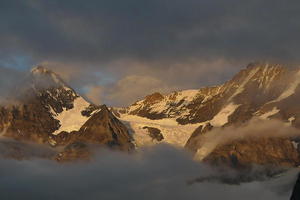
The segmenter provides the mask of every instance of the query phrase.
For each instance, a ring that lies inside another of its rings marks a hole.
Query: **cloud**
[[[94,82],[96,88],[100,86],[103,88],[103,102],[109,105],[120,106],[127,106],[144,97],[155,92],[168,93],[184,89],[197,89],[204,86],[218,83],[218,84],[222,83],[218,80],[228,79],[234,70],[235,69],[229,66],[232,64],[222,59],[211,61],[204,61],[190,60],[183,63],[163,63],[157,62],[149,63],[139,62],[131,60],[124,60],[110,63],[109,68],[103,72],[109,76],[116,77],[118,80],[110,81],[107,84],[103,83],[100,85]],[[73,79],[74,85],[79,85],[84,84],[80,81],[86,76],[78,76],[78,79]],[[220,69],[226,65],[229,70],[225,73]]]
[[[8,102],[8,98],[11,94],[16,88],[16,85],[21,84],[22,81],[24,81],[26,74],[26,73],[20,71],[15,69],[5,67],[1,67],[0,65],[0,104],[5,104],[10,102]]]
[[[57,63],[52,67],[63,73],[75,88],[81,89],[89,85],[108,87],[129,76],[146,76],[162,81],[169,89],[176,88],[180,89],[193,88],[223,82],[235,72],[252,61],[263,60],[293,64],[299,63],[298,27],[300,2],[295,0],[291,0],[288,4],[278,0],[272,0],[244,2],[235,0],[222,1],[216,0],[183,0],[130,0],[126,1],[108,0],[92,0],[88,3],[77,0],[70,2],[55,0],[49,2],[33,0],[26,1],[8,0],[2,0],[0,7],[0,20],[1,24],[0,37],[0,62],[11,62],[12,57],[24,56],[30,58],[30,63]],[[130,101],[125,99],[123,106]]]
[[[281,121],[272,119],[273,120],[264,120],[253,118],[249,122],[237,127],[233,126],[222,128],[215,128],[211,131],[203,135],[198,136],[198,138],[194,140],[198,142],[197,146],[200,147],[197,152],[196,157],[201,160],[209,154],[219,145],[224,145],[236,140],[243,140],[249,138],[276,138],[285,137],[283,138],[299,136],[300,132],[296,128],[292,127]]]
[[[125,2],[104,0],[98,1],[94,0],[88,3],[80,1],[64,2],[59,1],[43,2],[34,0],[23,2],[4,0],[1,4],[1,19],[3,20],[1,34],[2,48],[21,51],[30,53],[40,59],[49,59],[87,61],[95,62],[113,60],[121,58],[129,58],[146,60],[161,59],[184,59],[188,57],[197,57],[202,58],[223,56],[228,58],[241,59],[266,59],[270,58],[291,60],[298,59],[297,46],[294,41],[299,41],[296,33],[300,30],[295,26],[300,17],[298,11],[300,3],[293,0],[286,4],[279,0],[270,0],[262,1],[256,0],[246,3],[235,0],[230,0],[225,2],[216,0],[210,1],[202,1],[192,0],[182,1],[158,0],[148,1],[130,0]],[[18,13],[22,11],[22,17]]]
[[[106,94],[106,100],[115,104],[120,106],[126,104],[124,105],[128,105],[135,102],[136,101],[140,98],[152,93],[157,92],[165,92],[170,90],[170,87],[164,82],[154,77],[149,76],[145,75],[146,76],[138,75],[130,75],[125,77],[117,82],[110,87],[107,87]]]
[[[58,151],[45,145],[38,144],[27,142],[23,142],[7,138],[7,137],[3,136],[4,132],[5,133],[5,129],[4,131],[0,132],[0,160],[4,159],[5,158],[12,158],[21,160],[25,159],[36,158],[47,158],[54,157],[58,152]]]
[[[204,182],[188,185],[186,181],[196,177],[213,175],[217,176],[218,172],[199,163],[193,161],[191,157],[179,150],[164,145],[160,145],[155,148],[145,149],[136,154],[125,154],[117,152],[105,151],[100,151],[94,161],[87,163],[82,162],[76,163],[59,164],[55,162],[46,160],[26,160],[22,161],[10,160],[1,160],[0,170],[1,174],[0,185],[0,197],[7,199],[62,199],[108,199],[112,200],[123,199],[130,199],[134,200],[143,199],[171,199],[175,200],[188,199],[217,199],[224,198],[228,199],[261,200],[279,200],[288,199],[293,185],[297,176],[294,170],[280,177],[262,182],[255,181],[250,183],[243,183],[240,185],[229,185],[216,182]],[[286,188],[287,184],[291,187]]]
[[[91,86],[89,87],[88,88],[88,92],[86,94],[87,99],[93,103],[97,105],[100,105],[101,103],[103,88],[100,86]]]

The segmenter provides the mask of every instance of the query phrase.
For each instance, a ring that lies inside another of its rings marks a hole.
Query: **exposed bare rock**
[[[298,166],[300,162],[299,158],[299,154],[297,150],[289,139],[281,138],[262,138],[258,139],[249,139],[245,140],[235,141],[229,144],[219,146],[203,160],[217,166],[222,165],[226,165],[230,166],[234,168],[241,168],[250,166],[254,164],[260,165],[281,166],[290,167],[294,167]]]
[[[81,140],[91,143],[95,143],[106,144],[111,147],[119,148],[123,150],[129,151],[134,148],[132,141],[132,138],[127,129],[126,126],[121,123],[108,109],[105,105],[100,107],[100,111],[96,112],[80,129],[79,132]]]
[[[143,126],[143,129],[147,129],[149,133],[149,136],[154,140],[158,141],[162,141],[164,139],[163,134],[162,134],[160,129],[152,127],[145,126],[144,128]]]
[[[185,148],[192,152],[192,153],[196,153],[199,147],[198,144],[199,142],[197,138],[199,138],[199,136],[204,134],[208,132],[213,129],[213,126],[210,123],[202,125],[195,129],[191,136],[188,140],[185,146]]]
[[[292,194],[290,200],[300,200],[300,175],[298,175],[298,177],[297,181],[294,186]]]
[[[54,158],[56,161],[61,162],[68,162],[80,160],[82,161],[86,161],[90,160],[92,156],[92,152],[88,145],[82,142],[75,142],[66,146],[63,151],[59,152]]]

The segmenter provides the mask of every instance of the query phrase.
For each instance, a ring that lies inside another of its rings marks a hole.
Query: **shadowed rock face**
[[[139,116],[148,118],[153,120],[158,119],[166,118],[167,117],[164,113],[152,112],[151,111],[151,106],[154,104],[158,103],[164,99],[164,96],[161,94],[157,92],[155,93],[154,93],[145,97],[145,98],[143,101],[144,106],[143,109],[139,109],[133,110],[130,112],[130,114],[137,115]],[[137,103],[133,104],[133,106],[139,106],[137,101]]]
[[[63,151],[59,152],[54,158],[56,161],[61,162],[68,162],[76,160],[87,161],[91,159],[92,153],[92,152],[89,146],[86,144],[82,142],[75,142],[66,146]]]
[[[32,100],[28,100],[23,104],[19,103],[15,105],[12,105],[0,108],[0,128],[4,136],[14,138],[14,139],[31,141],[39,143],[47,143],[49,135],[56,130],[59,126],[59,122],[52,118],[50,114],[48,113],[46,108],[36,99],[32,98]]]
[[[100,111],[97,112],[80,128],[79,133],[81,137],[84,142],[95,143],[99,143],[108,145],[110,147],[117,148],[123,150],[129,151],[134,148],[132,141],[133,140],[127,129],[125,125],[118,120],[109,110],[105,105],[100,107]]]
[[[253,164],[274,166],[291,167],[297,167],[300,163],[299,150],[295,146],[296,143],[290,138],[249,138],[242,140],[234,140],[234,141],[224,145],[218,145],[210,154],[205,157],[203,161],[211,164],[217,166],[223,165],[227,166],[231,166],[233,168],[247,168]],[[195,130],[185,146],[186,149],[195,154],[200,147],[202,137],[198,137],[204,135],[213,129],[213,125],[207,124],[199,127]]]
[[[6,137],[22,141],[28,141],[43,144],[49,144],[52,146],[67,146],[77,142],[89,144],[97,144],[107,146],[121,150],[128,151],[134,148],[131,137],[126,128],[107,108],[105,105],[101,106],[96,106],[89,103],[81,97],[71,88],[65,83],[61,79],[58,75],[51,71],[41,67],[36,67],[24,81],[23,86],[17,88],[13,93],[18,94],[11,97],[10,104],[0,106],[0,134]],[[60,119],[59,116],[64,113],[75,110],[64,118]],[[69,128],[63,126],[68,117],[74,120],[67,121]],[[81,119],[80,126],[76,120]],[[79,100],[79,106],[74,102]],[[76,117],[70,116],[76,113]]]
[[[151,140],[162,141],[164,139],[163,134],[162,134],[160,129],[152,127],[145,126],[144,128],[143,126],[143,129],[147,129],[149,133],[149,136],[153,139]]]
[[[227,145],[218,146],[215,150],[204,159],[204,161],[217,166],[220,165],[225,165],[230,166],[234,168],[244,168],[252,165],[253,164],[272,166],[295,167],[299,165],[299,154],[289,139],[279,138],[261,138],[259,139],[249,139],[245,140],[235,141]]]
[[[202,125],[197,128],[196,129],[192,134],[190,138],[188,140],[185,146],[185,148],[189,150],[190,152],[195,153],[196,153],[199,147],[198,142],[198,137],[208,132],[213,129],[213,126],[209,123],[206,125]]]
[[[12,158],[18,160],[29,159],[34,158],[51,159],[55,156],[56,156],[57,152],[56,150],[48,146],[18,141],[11,139],[1,139],[0,142],[0,158]]]
[[[297,181],[294,186],[292,194],[290,200],[300,200],[300,176],[299,174]]]
[[[132,143],[132,138],[127,129],[108,109],[104,104],[99,110],[91,116],[85,124],[81,127],[79,131],[73,131],[70,133],[64,132],[57,135],[52,135],[51,137],[56,143],[56,145],[69,145],[78,142],[90,144],[100,144],[105,145],[109,147],[126,151],[131,151],[134,147]]]

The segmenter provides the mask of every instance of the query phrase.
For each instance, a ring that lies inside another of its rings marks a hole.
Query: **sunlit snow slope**
[[[200,124],[195,124],[181,125],[176,122],[176,119],[172,118],[166,119],[152,120],[142,117],[133,115],[121,114],[119,119],[127,126],[134,138],[136,143],[137,147],[146,146],[156,144],[161,142],[166,143],[179,147],[183,147],[186,143],[192,133]],[[158,128],[161,132],[164,138],[162,141],[157,141],[151,138],[148,131],[142,128],[147,126],[147,127],[151,127]]]

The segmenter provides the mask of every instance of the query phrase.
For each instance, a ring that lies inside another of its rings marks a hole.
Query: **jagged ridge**
[[[297,103],[300,99],[300,70],[297,68],[288,68],[280,65],[263,63],[254,63],[248,65],[246,69],[242,70],[230,80],[219,86],[201,88],[198,90],[191,90],[176,92],[166,95],[157,93],[148,96],[144,99],[135,103],[127,108],[121,110],[121,119],[130,119],[126,116],[139,116],[153,120],[153,124],[156,120],[175,119],[178,123],[178,128],[184,125],[194,124],[198,126],[186,143],[185,147],[193,152],[197,152],[200,147],[197,144],[198,136],[207,132],[217,127],[233,126],[238,126],[246,122],[255,117],[263,119],[277,119],[282,121],[289,125],[299,128],[300,117],[300,105]],[[216,163],[221,157],[224,163],[231,163],[233,154],[235,162],[247,163],[270,164],[299,165],[299,156],[295,145],[297,141],[285,138],[275,140],[254,140],[250,142],[240,141],[235,141],[234,143],[219,147],[205,160]],[[278,147],[277,152],[273,151],[259,152],[252,148],[261,149],[272,149]],[[247,152],[241,153],[243,150],[247,149]]]

